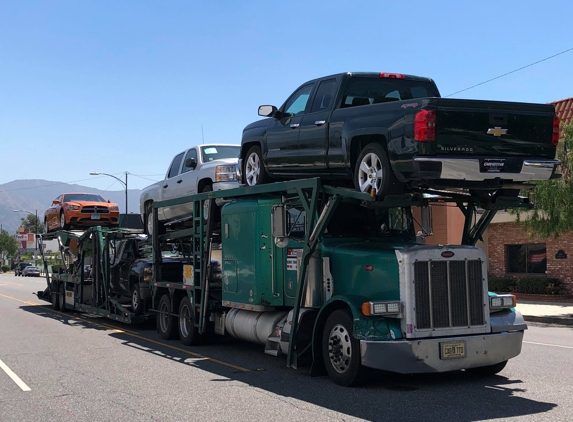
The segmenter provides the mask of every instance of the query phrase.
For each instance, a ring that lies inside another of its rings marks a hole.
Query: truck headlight
[[[216,182],[233,181],[237,181],[237,169],[236,165],[222,165],[216,167],[216,173],[215,178]]]
[[[119,211],[119,207],[117,206],[112,206],[108,208],[112,211]]]
[[[73,210],[79,210],[80,208],[79,206],[75,205],[68,205],[67,204],[66,209],[70,211]]]
[[[513,295],[499,295],[490,297],[490,310],[496,310],[507,309],[512,308],[516,306],[516,297]]]
[[[362,305],[362,313],[366,316],[374,316],[378,315],[383,316],[400,316],[402,310],[402,306],[401,302],[374,302],[364,302]]]

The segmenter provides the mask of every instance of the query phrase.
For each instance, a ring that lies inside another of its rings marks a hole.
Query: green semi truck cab
[[[327,374],[337,383],[345,386],[360,384],[369,368],[406,373],[439,372],[463,369],[488,374],[499,372],[509,359],[519,355],[526,323],[515,309],[515,298],[510,295],[499,296],[488,293],[486,257],[482,250],[474,246],[498,209],[527,206],[527,201],[519,198],[499,199],[494,207],[470,196],[453,194],[433,196],[418,192],[376,200],[368,194],[323,186],[317,178],[202,194],[154,204],[154,223],[158,224],[157,208],[185,201],[193,203],[193,217],[186,226],[154,238],[154,248],[160,249],[170,242],[186,250],[188,262],[182,284],[161,281],[161,256],[157,252],[153,275],[153,307],[158,313],[158,332],[165,338],[180,337],[185,344],[193,345],[222,334],[260,344],[269,355],[286,355],[287,366],[312,365],[311,374]],[[411,207],[425,207],[437,200],[455,202],[466,216],[462,245],[426,245],[417,243]],[[475,208],[481,205],[489,208],[476,220]],[[220,267],[220,279],[212,279],[213,264]],[[218,252],[212,245],[222,246]]]

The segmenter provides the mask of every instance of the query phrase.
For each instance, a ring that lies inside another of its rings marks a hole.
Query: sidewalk
[[[567,325],[573,326],[573,303],[533,302],[535,301],[518,300],[516,309],[521,312],[527,322],[534,322],[554,324]]]

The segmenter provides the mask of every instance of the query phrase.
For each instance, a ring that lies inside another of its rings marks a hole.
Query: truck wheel
[[[262,157],[261,148],[257,145],[253,145],[248,151],[245,158],[243,171],[244,177],[244,181],[247,186],[255,186],[264,184],[269,182],[270,177],[268,175],[265,169]]]
[[[61,312],[65,312],[66,310],[65,304],[66,294],[65,283],[60,283],[58,291],[59,292],[58,299],[58,307]]]
[[[466,369],[466,371],[475,375],[480,376],[491,376],[495,375],[504,369],[507,363],[507,360],[496,364],[488,366],[473,368]]]
[[[373,190],[376,197],[380,198],[389,193],[392,187],[396,187],[399,183],[392,172],[386,152],[382,146],[376,143],[370,143],[364,147],[360,154],[356,163],[353,179],[356,190],[363,192],[369,193]]]
[[[49,233],[50,230],[49,229],[48,221],[46,218],[44,221],[44,227],[45,227],[44,229],[45,233]]]
[[[184,344],[188,346],[195,345],[200,343],[200,336],[197,331],[197,329],[194,325],[194,314],[190,299],[188,297],[184,297],[181,301],[179,307],[179,336],[181,340]]]
[[[53,289],[51,292],[52,304],[52,309],[58,311],[60,310],[59,291],[59,285],[55,283],[52,283]]]
[[[331,379],[337,384],[343,386],[352,386],[357,385],[364,380],[365,370],[360,361],[360,350],[359,341],[352,336],[353,329],[352,318],[348,310],[336,310],[328,318],[324,328],[322,342],[323,358],[328,373]]]
[[[141,298],[139,287],[139,283],[134,283],[131,289],[131,309],[134,314],[140,316],[143,312],[143,302]]]
[[[167,340],[174,339],[176,334],[174,327],[176,323],[175,318],[171,314],[171,302],[170,298],[168,294],[164,294],[161,298],[158,305],[157,328],[158,332],[163,339]]]

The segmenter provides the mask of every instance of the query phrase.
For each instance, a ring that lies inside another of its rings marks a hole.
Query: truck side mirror
[[[258,110],[258,114],[259,116],[268,117],[275,117],[276,111],[277,113],[277,109],[275,106],[269,105],[261,105]]]
[[[272,235],[275,239],[275,245],[281,248],[286,247],[288,243],[288,239],[286,227],[286,207],[283,205],[276,205],[272,207],[271,217],[272,231]]]
[[[59,201],[56,199],[55,198],[52,202],[53,205],[55,205],[59,204]]]
[[[197,162],[192,158],[187,158],[184,164],[186,168],[190,168],[195,169],[197,165]]]

